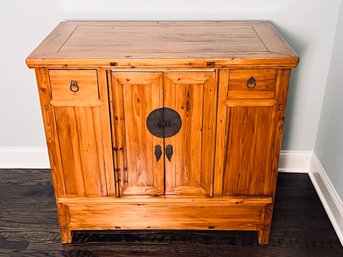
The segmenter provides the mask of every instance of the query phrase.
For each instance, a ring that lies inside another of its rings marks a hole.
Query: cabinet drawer
[[[275,90],[277,71],[276,69],[265,69],[261,70],[234,70],[230,71],[229,76],[229,88],[228,99],[269,99],[275,97]]]
[[[49,74],[51,89],[52,99],[50,103],[55,106],[93,106],[100,105],[99,94],[97,80],[97,74],[96,70],[49,70]]]

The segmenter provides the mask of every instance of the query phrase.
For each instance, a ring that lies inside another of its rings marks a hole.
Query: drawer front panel
[[[273,99],[275,96],[276,81],[277,71],[274,69],[264,69],[262,70],[233,70],[229,72],[229,86],[228,99]]]
[[[49,70],[49,74],[50,82],[51,87],[52,99],[50,103],[55,106],[95,106],[100,105],[98,85],[97,78],[97,74],[96,70]]]

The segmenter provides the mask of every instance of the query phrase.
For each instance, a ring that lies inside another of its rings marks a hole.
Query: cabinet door
[[[170,159],[165,158],[165,173],[166,179],[165,194],[172,194],[201,195],[209,195],[211,190],[211,181],[213,169],[215,131],[216,109],[216,95],[215,72],[202,72],[168,72],[164,74],[164,106],[173,109],[178,112],[182,120],[182,125],[180,131],[174,136],[165,138],[165,148],[172,147],[173,153]]]
[[[50,106],[45,105],[44,109],[54,114],[55,120],[53,124],[50,120],[45,119],[45,124],[50,153],[52,150],[52,143],[58,149],[57,154],[50,154],[52,168],[58,166],[57,172],[61,174],[58,180],[53,181],[64,187],[64,195],[69,196],[95,196],[114,195],[114,188],[112,158],[110,153],[111,145],[111,136],[107,90],[106,73],[102,71],[92,70],[49,70],[48,75],[51,95]],[[55,142],[51,136],[49,130],[52,126],[57,139]],[[43,93],[48,89],[44,88]],[[45,83],[41,83],[42,88]]]
[[[155,155],[155,148],[160,146],[161,151],[163,151],[163,139],[153,136],[148,130],[146,126],[146,119],[152,110],[163,107],[163,78],[162,73],[157,73],[141,72],[137,73],[131,72],[112,72],[112,84],[111,88],[112,92],[113,122],[113,143],[115,159],[115,167],[119,175],[119,190],[121,195],[155,195],[164,193],[164,161],[163,154],[158,160]]]
[[[216,195],[274,195],[281,142],[289,76],[289,70],[271,70],[239,70],[233,71],[221,70],[219,84],[217,134],[217,141],[215,173],[215,186],[214,191]]]

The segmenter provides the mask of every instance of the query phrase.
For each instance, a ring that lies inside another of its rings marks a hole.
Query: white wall
[[[44,139],[37,94],[33,71],[29,71],[25,65],[24,60],[29,53],[60,20],[221,20],[246,19],[269,20],[273,21],[280,31],[301,57],[301,62],[298,68],[293,73],[286,124],[283,148],[289,150],[313,150],[319,121],[319,116],[336,28],[340,0],[325,1],[317,0],[273,0],[230,0],[175,0],[171,1],[161,0],[129,0],[123,1],[101,0],[96,1],[84,0],[33,0],[29,1],[21,0],[12,0],[0,2],[1,53],[0,82],[0,146],[44,146]]]
[[[315,153],[323,166],[328,176],[340,197],[343,201],[343,82],[342,78],[343,74],[343,4],[341,4],[340,13],[337,30],[328,77],[324,100],[321,114],[317,140],[315,147]]]

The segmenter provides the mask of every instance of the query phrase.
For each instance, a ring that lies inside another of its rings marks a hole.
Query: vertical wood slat
[[[203,124],[202,133],[203,131],[201,160],[202,174],[201,185],[207,192],[211,197],[213,194],[213,182],[214,170],[215,148],[216,125],[217,113],[217,95],[218,71],[217,71],[211,75],[204,85],[204,100],[203,107],[204,107],[202,120]]]
[[[114,172],[113,161],[112,142],[115,138],[111,139],[111,127],[110,114],[109,93],[108,80],[106,69],[102,68],[98,68],[98,80],[99,92],[100,98],[103,104],[99,107],[98,111],[101,118],[101,123],[97,122],[95,124],[97,131],[101,132],[102,138],[98,138],[102,143],[102,151],[99,152],[99,156],[103,156],[104,164],[104,178],[106,183],[107,191],[107,195],[112,196],[116,194]]]
[[[125,119],[124,115],[122,95],[123,95],[123,86],[117,82],[115,77],[111,76],[111,92],[113,96],[113,102],[111,103],[113,108],[112,122],[112,126],[113,134],[115,134],[115,140],[112,141],[116,163],[116,172],[118,175],[118,189],[119,195],[122,195],[126,187],[126,184],[124,180],[124,171],[127,167],[125,163],[126,154],[124,152],[126,148],[125,143],[125,130],[124,125]]]
[[[279,69],[278,73],[276,85],[276,98],[278,102],[278,110],[275,121],[276,125],[276,130],[275,137],[273,140],[274,144],[273,145],[273,150],[271,151],[274,155],[269,158],[273,161],[272,162],[271,168],[274,174],[273,178],[267,183],[265,184],[269,186],[269,194],[275,194],[276,186],[277,173],[279,162],[280,153],[283,133],[285,115],[288,96],[288,92],[291,70],[289,69]]]
[[[224,102],[227,100],[228,95],[229,77],[229,70],[225,69],[221,69],[219,72],[218,93],[217,121],[216,136],[215,161],[214,186],[214,190],[213,195],[223,195],[223,179],[225,158],[227,149],[226,144],[228,137],[227,132],[228,134],[227,128],[229,119],[228,114],[228,109]]]
[[[111,71],[107,71],[108,91],[109,106],[110,114],[111,134],[112,138],[112,142],[111,146],[112,150],[112,160],[114,175],[115,185],[115,194],[118,198],[120,195],[120,181],[119,166],[118,162],[119,158],[118,153],[118,142],[117,127],[115,126],[117,123],[116,119],[117,115],[116,116],[114,105],[118,103],[116,102],[114,98],[114,85]]]
[[[57,130],[55,122],[55,116],[54,109],[49,103],[51,99],[51,94],[48,73],[48,69],[37,69],[35,70],[38,89],[40,100],[41,110],[44,123],[44,126],[49,156],[51,171],[54,188],[55,196],[58,197],[66,196],[66,190],[64,180],[63,170],[59,144]]]

